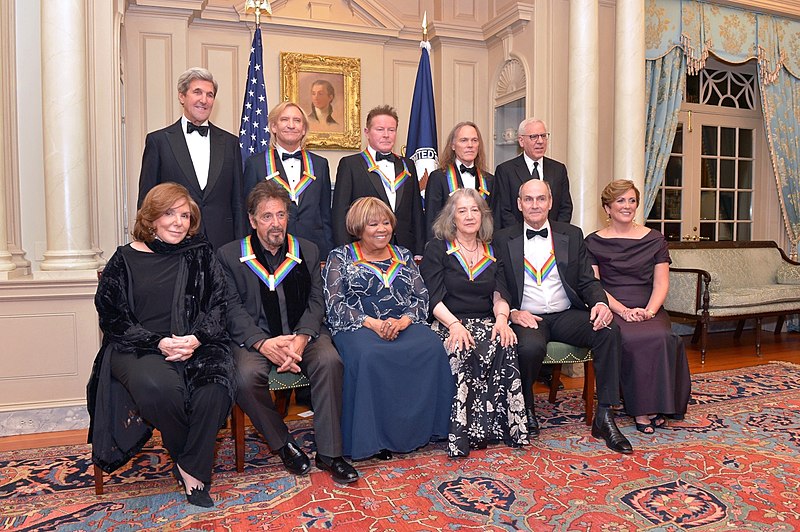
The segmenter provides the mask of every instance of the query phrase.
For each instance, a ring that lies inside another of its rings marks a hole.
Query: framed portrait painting
[[[305,145],[310,148],[331,149],[359,149],[361,144],[360,123],[360,59],[295,53],[291,52],[281,52],[280,59],[282,76],[281,83],[282,100],[296,102],[303,110],[308,118],[309,128]]]

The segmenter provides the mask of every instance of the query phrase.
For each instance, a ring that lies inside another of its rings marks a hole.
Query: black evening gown
[[[683,340],[672,331],[669,316],[662,306],[653,319],[641,322],[627,322],[618,317],[614,320],[620,328],[621,340],[621,385],[626,413],[633,416],[657,413],[680,416],[685,414],[691,391],[691,380]],[[586,246],[593,264],[598,266],[602,285],[609,294],[628,307],[646,307],[652,291],[655,264],[671,262],[666,241],[660,232],[653,230],[640,239],[603,238],[594,233],[586,236]]]

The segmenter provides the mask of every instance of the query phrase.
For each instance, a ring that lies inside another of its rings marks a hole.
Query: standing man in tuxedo
[[[165,128],[149,133],[146,138],[139,183],[138,207],[151,188],[163,182],[175,182],[187,188],[192,198],[201,209],[201,229],[215,249],[243,235],[245,228],[242,189],[241,156],[237,138],[209,122],[218,89],[218,85],[209,71],[198,67],[193,67],[182,73],[177,82],[178,98],[184,113],[177,122]]]
[[[408,249],[416,256],[422,256],[425,243],[425,223],[419,186],[414,162],[391,152],[396,140],[398,117],[395,109],[387,105],[371,109],[367,116],[365,134],[368,144],[367,148],[360,153],[342,158],[338,166],[333,198],[334,242],[336,246],[348,244],[356,238],[348,233],[345,226],[346,214],[352,202],[361,197],[377,197],[390,207],[397,218],[397,222],[392,242]]]
[[[343,364],[324,322],[324,303],[319,251],[311,241],[287,233],[290,203],[289,193],[274,180],[259,182],[249,193],[247,203],[252,233],[243,239],[228,243],[218,251],[227,286],[227,327],[231,338],[238,385],[237,401],[272,450],[278,454],[289,472],[300,476],[309,472],[310,461],[291,436],[280,414],[276,410],[269,391],[269,375],[273,364],[279,373],[302,371],[309,379],[314,408],[314,433],[317,450],[315,461],[317,467],[330,473],[337,483],[350,483],[358,480],[359,474],[342,456],[342,435],[340,422],[342,405]]]
[[[328,254],[333,247],[333,237],[331,219],[331,185],[328,160],[303,148],[308,128],[308,119],[300,107],[292,102],[281,102],[270,111],[268,118],[271,146],[268,150],[249,157],[245,164],[244,179],[244,191],[246,196],[257,183],[265,180],[273,180],[286,189],[290,196],[288,233],[313,241],[319,249],[321,259],[326,260]]]
[[[539,425],[535,416],[532,386],[545,357],[547,341],[558,341],[592,348],[597,384],[598,406],[591,429],[593,436],[604,439],[608,447],[617,453],[630,454],[633,447],[617,427],[611,407],[619,404],[620,342],[619,328],[613,321],[613,315],[609,308],[607,297],[588,260],[582,232],[578,227],[547,219],[553,202],[549,183],[538,179],[528,181],[519,188],[517,203],[525,222],[504,229],[495,234],[494,245],[500,264],[500,276],[505,285],[503,289],[511,307],[510,321],[518,339],[518,355],[530,435],[539,434]]]
[[[496,230],[506,227],[519,225],[522,221],[522,214],[517,207],[517,192],[522,184],[532,179],[544,180],[550,185],[553,206],[549,216],[550,220],[570,223],[573,208],[570,192],[567,170],[564,164],[544,156],[548,147],[549,134],[544,121],[534,118],[528,118],[520,123],[518,131],[518,141],[523,153],[517,157],[501,164],[496,167],[493,207],[495,226]]]

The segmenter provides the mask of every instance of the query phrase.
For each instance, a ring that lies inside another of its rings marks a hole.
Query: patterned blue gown
[[[454,392],[454,384],[447,357],[441,340],[426,323],[428,311],[428,293],[411,253],[403,247],[394,248],[404,262],[387,289],[382,279],[365,265],[356,263],[349,246],[342,246],[331,251],[323,271],[328,324],[344,365],[342,424],[344,455],[357,459],[368,458],[384,449],[401,453],[410,452],[434,440],[447,438],[451,403]],[[412,319],[412,324],[393,341],[384,340],[362,324],[367,316],[379,319],[399,318],[405,315]],[[384,271],[390,267],[391,259],[372,263]]]

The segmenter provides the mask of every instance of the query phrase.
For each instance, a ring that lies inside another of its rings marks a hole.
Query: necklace
[[[464,244],[456,237],[456,240],[460,246],[471,253],[475,253],[477,251],[479,244],[476,238],[476,244],[474,248],[472,249],[469,248]]]

